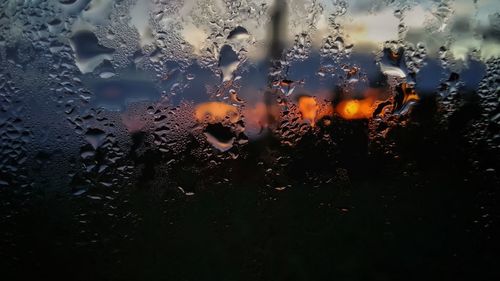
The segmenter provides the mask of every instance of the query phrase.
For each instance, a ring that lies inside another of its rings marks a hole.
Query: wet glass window
[[[500,275],[499,239],[500,133],[500,2],[493,0],[121,0],[2,0],[0,4],[0,247],[0,269],[5,268],[6,280],[60,277],[69,280],[405,280],[435,276],[445,280],[496,280]]]

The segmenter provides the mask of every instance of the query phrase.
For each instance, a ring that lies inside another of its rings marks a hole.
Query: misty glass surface
[[[351,0],[276,0],[2,0],[0,6],[0,223],[10,229],[0,235],[6,246],[2,252],[12,266],[33,252],[50,252],[49,247],[18,249],[17,239],[25,239],[38,229],[51,238],[53,233],[38,224],[64,225],[54,245],[88,246],[127,240],[143,229],[150,207],[156,212],[147,226],[154,227],[156,219],[163,218],[163,232],[172,230],[165,226],[191,220],[175,213],[181,209],[195,221],[214,210],[220,215],[204,218],[208,221],[224,221],[223,213],[246,208],[260,210],[263,221],[265,205],[286,196],[285,210],[310,207],[307,202],[333,210],[333,217],[359,210],[373,213],[386,226],[382,208],[391,204],[395,189],[431,185],[439,198],[449,196],[439,186],[457,187],[457,201],[473,209],[462,217],[464,225],[491,225],[490,190],[479,194],[475,186],[496,186],[499,177],[500,147],[500,2],[493,0]],[[262,275],[247,274],[259,280],[269,280],[271,268]],[[367,208],[362,194],[375,197]],[[413,188],[409,197],[425,202]],[[444,207],[452,215],[463,206]],[[258,267],[250,257],[243,262],[251,268]],[[196,200],[210,204],[226,206],[212,209]],[[477,196],[487,201],[466,201]],[[435,196],[431,206],[441,206]],[[245,200],[255,203],[254,207],[246,206]],[[132,240],[148,241],[140,235]]]

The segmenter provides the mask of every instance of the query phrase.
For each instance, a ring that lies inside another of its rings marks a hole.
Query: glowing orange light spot
[[[300,114],[301,112],[302,119],[309,121],[312,127],[314,127],[317,121],[321,119],[326,116],[333,116],[333,109],[330,102],[324,103],[318,103],[315,97],[307,96],[301,96],[298,101],[298,107]]]
[[[374,105],[375,101],[372,97],[359,100],[351,100],[341,101],[336,108],[337,113],[344,119],[363,119],[371,117],[375,109]]]
[[[349,100],[351,101],[347,101],[343,110],[344,111],[344,115],[351,117],[358,113],[360,105],[359,106],[359,101],[355,100]]]
[[[225,103],[219,102],[206,102],[208,103],[203,103],[196,106],[195,111],[195,116],[198,122],[206,121],[211,123],[220,122],[229,117],[230,122],[234,123],[238,121],[240,117],[238,111],[236,107]]]
[[[314,97],[307,96],[303,96],[299,98],[298,104],[299,110],[301,114],[303,119],[309,120],[311,124],[311,126],[314,126],[315,118],[316,118],[319,107]]]

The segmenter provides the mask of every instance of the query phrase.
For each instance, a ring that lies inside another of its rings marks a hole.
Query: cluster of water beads
[[[33,39],[34,44],[25,44],[21,39],[16,48],[13,44],[17,35],[10,31],[2,33],[2,43],[9,45],[2,50],[5,60],[23,70],[28,61],[34,60],[41,48],[47,50],[51,57],[48,89],[55,94],[50,97],[59,105],[57,110],[63,112],[75,133],[79,136],[81,155],[74,167],[83,171],[72,173],[86,179],[84,184],[108,186],[119,183],[96,180],[114,169],[133,170],[132,164],[119,164],[127,155],[130,141],[118,113],[103,113],[89,108],[98,95],[87,81],[94,78],[118,82],[125,77],[123,69],[131,64],[140,70],[153,72],[151,83],[164,99],[182,93],[189,83],[198,83],[199,73],[187,71],[192,59],[220,76],[224,85],[213,90],[215,100],[236,106],[241,119],[237,122],[209,122],[192,119],[197,104],[159,106],[150,98],[148,107],[153,108],[144,130],[152,136],[145,139],[163,154],[183,151],[192,136],[206,146],[201,151],[213,149],[214,162],[220,163],[224,157],[238,158],[239,148],[245,146],[250,136],[245,111],[256,111],[240,94],[236,72],[244,69],[249,48],[262,45],[257,41],[258,35],[250,22],[268,23],[269,4],[263,3],[250,4],[237,1],[226,1],[223,7],[213,7],[209,2],[201,1],[192,13],[193,24],[200,28],[208,19],[210,26],[199,57],[192,55],[198,51],[188,42],[193,38],[184,38],[175,29],[176,23],[168,18],[182,9],[183,4],[179,2],[154,1],[145,27],[133,20],[139,1],[125,1],[111,5],[94,3],[86,8],[84,1],[57,1],[28,9],[37,19],[23,33],[24,37]],[[354,49],[347,34],[343,34],[339,19],[347,13],[348,6],[346,1],[335,1],[332,10],[319,2],[313,1],[303,8],[310,12],[305,29],[296,34],[280,61],[276,70],[275,88],[269,91],[278,90],[279,121],[272,131],[284,145],[294,147],[308,131],[320,130],[321,118],[306,117],[297,99],[309,85],[307,80],[286,80],[287,71],[295,62],[308,60],[314,51],[312,39],[313,31],[321,13],[328,13],[330,21],[329,32],[323,39],[319,51],[322,60],[318,75],[327,78],[339,73],[348,80],[347,87],[353,87],[365,79],[361,68],[355,64],[346,63]],[[392,88],[415,88],[414,78],[426,63],[429,55],[424,43],[410,44],[400,39],[387,44],[380,61],[382,73],[395,77]],[[15,153],[22,151],[33,132],[27,133],[19,126],[26,118],[12,118],[13,122],[2,133],[8,146],[4,159],[19,158]],[[440,90],[445,105],[461,90],[460,80],[451,74],[443,81]],[[446,1],[436,6],[435,14],[441,28],[446,25],[453,10]],[[442,46],[437,55],[446,68],[451,58],[447,47]],[[399,6],[394,15],[404,23],[406,9]],[[35,81],[37,77],[30,78],[29,71],[24,71],[25,83],[23,91],[29,88],[29,81]],[[407,30],[403,23],[400,27],[400,37],[404,37]],[[161,30],[167,26],[174,29],[171,33]],[[496,122],[498,116],[492,113],[491,122]],[[23,143],[12,141],[13,137],[23,139]],[[129,178],[128,172],[115,177]],[[321,139],[334,138],[323,133]],[[398,106],[398,112],[406,112],[402,106]],[[390,105],[382,110],[390,113]],[[485,106],[497,101],[484,102]],[[332,116],[327,116],[326,121],[331,121]],[[76,189],[76,194],[86,189]],[[81,72],[89,76],[81,78]],[[73,142],[74,137],[66,137]]]

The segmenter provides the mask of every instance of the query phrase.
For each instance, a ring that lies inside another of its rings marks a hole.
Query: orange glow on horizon
[[[324,104],[318,104],[315,97],[307,96],[301,96],[298,101],[298,107],[300,114],[301,112],[302,119],[309,121],[312,127],[316,126],[316,122],[326,116],[333,116],[333,109],[330,102]]]
[[[311,124],[311,126],[314,126],[317,114],[319,107],[314,97],[307,96],[303,96],[299,98],[298,103],[298,108],[301,114],[303,119],[309,120]]]
[[[208,121],[210,123],[220,122],[229,117],[229,122],[235,123],[241,118],[236,107],[225,103],[219,102],[205,102],[207,103],[202,103],[196,106],[195,111],[195,117],[198,122]]]
[[[375,98],[364,98],[366,99],[354,100],[346,100],[339,103],[336,108],[336,112],[344,119],[362,119],[371,118],[375,109]]]

